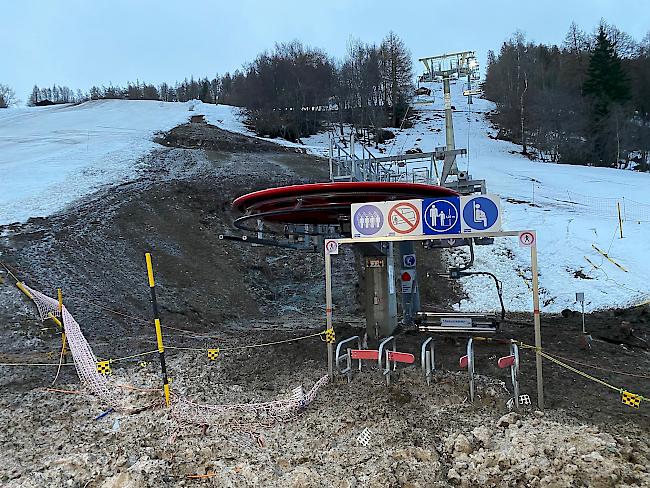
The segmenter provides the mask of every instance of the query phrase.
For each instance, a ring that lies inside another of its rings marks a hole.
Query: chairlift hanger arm
[[[503,296],[502,283],[493,273],[485,271],[467,271],[456,268],[457,269],[450,270],[450,277],[454,278],[455,277],[467,276],[476,275],[481,275],[490,276],[494,280],[501,307],[501,320],[503,321],[505,318],[505,308],[503,300]]]
[[[473,239],[469,239],[470,256],[470,260],[463,267],[459,268],[460,272],[465,271],[471,267],[474,263],[475,256],[474,251]]]

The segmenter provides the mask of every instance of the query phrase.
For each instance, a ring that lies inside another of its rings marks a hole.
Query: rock
[[[438,453],[435,451],[426,450],[421,448],[415,448],[414,453],[415,458],[419,461],[424,462],[438,461]]]
[[[537,466],[530,466],[526,471],[526,476],[529,478],[538,477],[538,476],[540,473],[540,468]]]
[[[123,472],[121,473],[110,477],[104,480],[100,487],[101,488],[126,488],[132,485],[132,478],[128,472]]]
[[[463,434],[459,434],[456,438],[454,445],[454,451],[462,453],[469,454],[473,451],[472,445],[468,438]]]
[[[564,472],[568,473],[567,474],[572,476],[576,474],[579,470],[578,466],[577,466],[574,464],[566,464],[564,467]]]
[[[449,470],[447,474],[447,478],[450,480],[454,480],[459,481],[461,478],[458,472],[453,468],[449,469]]]
[[[485,392],[486,396],[490,397],[495,398],[499,396],[499,392],[493,387],[489,387]]]
[[[294,488],[303,488],[320,486],[320,476],[314,471],[305,466],[300,466],[295,469],[281,478],[282,484],[284,486],[288,486]]]
[[[581,459],[586,462],[603,462],[604,460],[603,456],[596,451],[594,451],[586,455],[581,456]]]
[[[490,429],[485,426],[478,426],[472,430],[472,434],[476,440],[485,446],[487,446],[490,440],[492,433]]]
[[[513,424],[519,419],[519,415],[515,412],[510,412],[510,413],[503,415],[497,422],[497,427],[507,427],[512,424]]]

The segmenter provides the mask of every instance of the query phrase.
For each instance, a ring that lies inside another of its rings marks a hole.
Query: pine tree
[[[610,103],[622,103],[630,99],[629,81],[622,67],[620,58],[616,55],[613,44],[609,40],[603,27],[601,25],[596,41],[596,45],[591,55],[588,69],[587,78],[583,86],[584,94],[593,97],[599,112],[606,116]]]
[[[28,101],[28,105],[31,106],[35,106],[36,103],[40,101],[39,92],[39,88],[35,84],[33,88],[33,89]]]
[[[624,103],[630,99],[630,92],[629,81],[622,67],[620,59],[617,55],[613,44],[608,38],[605,28],[602,24],[599,29],[594,48],[590,58],[587,76],[583,86],[583,92],[592,102],[590,122],[596,160],[605,164],[615,156],[618,157],[618,143],[619,139],[618,116]],[[616,134],[617,147],[615,152],[612,143],[612,134],[615,129]],[[615,116],[616,128],[613,129],[610,115],[614,110]]]

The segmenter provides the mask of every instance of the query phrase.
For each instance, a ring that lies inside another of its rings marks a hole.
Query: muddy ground
[[[113,386],[136,407],[149,407],[137,413],[114,412],[94,421],[107,407],[83,391],[72,366],[64,366],[54,388],[55,366],[0,366],[1,485],[16,487],[53,486],[94,487],[197,486],[650,486],[648,437],[650,421],[648,401],[638,411],[622,404],[617,393],[545,361],[546,412],[525,406],[519,414],[507,414],[510,384],[495,362],[508,348],[498,343],[477,344],[478,400],[468,403],[466,374],[456,367],[466,339],[447,337],[436,342],[436,376],[428,387],[416,365],[399,370],[390,388],[370,364],[348,384],[342,376],[321,389],[315,401],[294,420],[270,425],[227,418],[209,427],[179,424],[160,403],[159,392],[132,390],[158,388],[159,369],[155,355],[113,362]],[[220,234],[232,233],[231,199],[249,191],[273,186],[327,179],[325,161],[219,130],[197,120],[160,137],[161,148],[147,157],[147,169],[138,179],[100,191],[54,216],[0,228],[0,258],[20,280],[52,296],[62,287],[65,302],[100,358],[119,358],[155,349],[143,253],[153,253],[166,346],[186,349],[167,349],[173,394],[206,405],[285,400],[300,383],[308,390],[325,372],[325,345],[318,337],[261,348],[224,350],[217,361],[208,361],[205,352],[190,350],[211,347],[232,348],[289,339],[324,330],[324,293],[322,259],[318,254],[246,245],[218,239]],[[544,347],[550,352],[590,366],[573,366],[633,392],[649,394],[648,308],[590,314],[586,322],[594,340],[590,349],[581,348],[580,316],[543,316]],[[0,362],[55,363],[61,339],[52,323],[37,321],[34,306],[19,293],[4,268],[0,288]],[[335,262],[335,323],[338,339],[362,332],[361,286],[353,252],[347,249]],[[418,249],[419,276],[426,276],[423,301],[427,309],[449,309],[460,291],[440,276],[439,255]],[[527,314],[510,314],[498,337],[533,343],[532,320]],[[535,399],[534,356],[522,351],[522,392]],[[398,349],[417,353],[423,337],[408,329],[398,335]],[[372,432],[367,447],[356,440],[366,427]]]

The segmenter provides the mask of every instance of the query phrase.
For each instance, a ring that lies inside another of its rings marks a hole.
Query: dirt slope
[[[1,485],[13,487],[68,486],[76,487],[219,486],[648,486],[648,404],[636,411],[619,403],[616,393],[545,364],[548,411],[542,415],[529,408],[506,418],[507,374],[494,365],[506,348],[502,343],[477,346],[478,398],[474,405],[468,404],[466,374],[456,366],[465,345],[464,339],[437,340],[437,372],[432,385],[427,387],[416,364],[401,371],[387,388],[376,366],[369,365],[348,386],[342,377],[323,388],[313,404],[294,421],[266,426],[254,423],[238,426],[227,420],[210,427],[179,425],[165,408],[152,408],[133,414],[118,411],[93,421],[106,407],[88,395],[49,391],[56,367],[0,368]],[[153,252],[166,345],[179,348],[241,347],[293,338],[324,329],[324,291],[321,255],[240,245],[217,238],[232,229],[231,199],[246,192],[271,186],[326,179],[326,162],[194,122],[160,137],[163,147],[146,158],[147,170],[135,181],[102,190],[58,215],[0,229],[0,258],[29,284],[53,296],[58,286],[98,356],[114,358],[155,349],[143,253]],[[205,352],[172,348],[167,351],[173,393],[200,403],[246,403],[288,398],[299,383],[308,388],[325,373],[325,344],[317,337],[269,347],[223,351],[218,361],[208,362]],[[642,342],[632,343],[623,319],[643,338],[647,333],[648,311],[639,309],[590,316],[587,321],[596,340],[589,351],[578,348],[579,317],[544,317],[544,345],[557,354],[635,376],[591,370],[593,374],[634,391],[647,392],[650,358]],[[61,339],[51,325],[37,323],[33,305],[20,295],[3,269],[0,290],[0,361],[55,362]],[[338,339],[362,332],[358,298],[361,292],[352,250],[336,258],[335,316]],[[456,297],[453,285],[440,278],[438,256],[418,249],[426,306],[447,309]],[[154,355],[113,364],[115,383],[143,388],[159,388],[159,369]],[[531,317],[520,316],[505,324],[501,336],[532,342]],[[160,403],[159,391],[139,392],[119,386],[137,407]],[[522,355],[523,392],[535,396],[532,355]],[[75,391],[80,389],[73,367],[64,367],[56,388]],[[422,337],[407,331],[398,336],[399,349],[417,353]],[[365,427],[373,431],[368,447],[356,442]],[[203,480],[187,475],[218,473]]]

